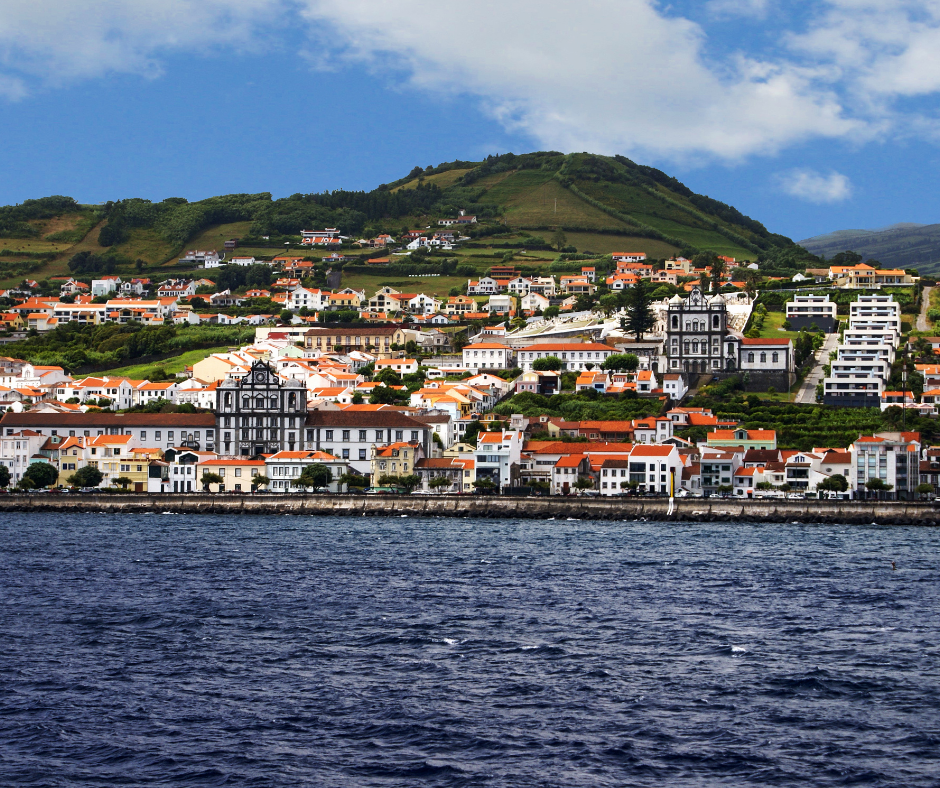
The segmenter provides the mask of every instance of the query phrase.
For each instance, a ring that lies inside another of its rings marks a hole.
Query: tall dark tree
[[[623,322],[623,327],[628,333],[633,334],[638,342],[642,339],[644,334],[655,326],[656,320],[650,306],[651,299],[647,291],[644,279],[639,279],[635,285],[629,290],[626,308],[626,316]]]

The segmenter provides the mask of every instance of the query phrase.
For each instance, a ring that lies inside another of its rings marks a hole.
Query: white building
[[[518,477],[523,441],[523,433],[511,430],[505,430],[498,433],[479,433],[476,450],[474,456],[477,480],[486,478],[493,482],[498,491],[506,487],[514,486]]]
[[[507,345],[496,342],[482,342],[464,347],[462,352],[463,358],[463,368],[467,370],[492,369],[509,369],[513,367],[515,351]]]
[[[581,371],[585,369],[587,364],[592,364],[594,369],[599,369],[607,358],[618,351],[610,346],[599,343],[539,343],[518,349],[518,359],[519,367],[525,371],[531,370],[533,362],[537,359],[551,356],[559,358],[564,362],[565,368],[570,371]]]
[[[791,323],[793,330],[809,329],[814,324],[827,333],[834,331],[837,325],[837,304],[829,300],[829,295],[798,294],[786,304],[786,319]]]

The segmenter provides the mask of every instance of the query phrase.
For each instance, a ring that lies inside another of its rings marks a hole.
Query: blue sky
[[[842,228],[875,228],[902,221],[940,222],[940,191],[934,186],[940,155],[937,94],[940,89],[940,0],[823,0],[810,4],[778,0],[680,0],[669,4],[643,0],[541,0],[480,0],[472,6],[445,0],[193,0],[8,0],[0,10],[0,105],[3,145],[0,161],[0,204],[59,192],[88,203],[133,196],[199,198],[221,193],[270,191],[276,196],[338,188],[369,189],[425,165],[501,152],[546,149],[620,153],[673,174],[695,190],[725,201],[794,240]]]

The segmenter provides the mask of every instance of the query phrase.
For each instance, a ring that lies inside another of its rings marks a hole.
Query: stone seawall
[[[825,523],[940,526],[940,510],[932,504],[915,502],[779,500],[676,499],[671,510],[668,498],[617,499],[541,497],[437,496],[292,495],[171,494],[81,495],[32,494],[0,496],[0,511],[82,512],[128,514],[172,512],[182,514],[271,514],[355,516],[399,516],[555,519],[563,520],[569,518],[614,521],[645,520],[675,522],[711,522],[735,520],[749,522],[784,523]]]

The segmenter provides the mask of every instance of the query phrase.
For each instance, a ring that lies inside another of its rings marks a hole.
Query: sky
[[[673,174],[694,190],[733,205],[778,232],[798,240],[837,229],[883,227],[899,222],[940,223],[940,190],[934,185],[940,165],[940,0],[674,0],[477,0],[473,3],[433,0],[2,0],[0,21],[0,205],[58,193],[90,204],[128,197],[193,199],[234,192],[272,192],[275,197],[334,189],[371,189],[420,167],[510,151],[557,150],[623,155]]]

